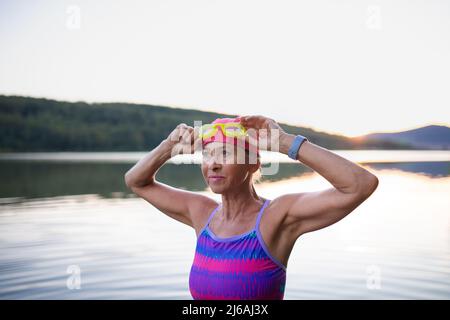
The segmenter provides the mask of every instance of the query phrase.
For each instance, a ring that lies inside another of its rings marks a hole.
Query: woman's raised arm
[[[273,200],[273,203],[278,203],[284,214],[282,228],[289,231],[294,240],[302,234],[323,228],[335,223],[343,218],[351,212],[370,196],[376,189],[378,185],[377,177],[362,167],[340,156],[333,152],[308,141],[305,141],[297,152],[296,159],[308,166],[330,182],[333,187],[321,191],[294,193],[283,195]],[[270,146],[269,150],[287,154],[295,136],[284,132],[274,120],[261,116],[247,116],[241,117],[241,121],[246,128],[258,130],[265,129],[268,134],[264,136],[266,140],[264,145]],[[274,135],[277,140],[275,145],[273,139]],[[276,135],[270,132],[276,129]],[[278,150],[273,150],[274,144]]]
[[[198,141],[198,131],[184,124],[180,124],[172,133],[155,148],[136,163],[124,176],[126,185],[136,194],[170,217],[196,229],[201,228],[205,217],[217,204],[216,201],[205,196],[192,192],[172,187],[155,180],[155,176],[157,172],[169,159],[178,154],[183,153],[193,153],[197,147]]]

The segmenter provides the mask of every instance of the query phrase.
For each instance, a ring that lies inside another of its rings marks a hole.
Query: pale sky
[[[72,101],[103,102],[129,102],[164,105],[243,115],[262,114],[281,122],[310,127],[317,130],[353,136],[378,131],[400,131],[431,124],[450,125],[450,1],[442,0],[403,1],[329,0],[298,1],[198,0],[97,1],[34,1],[0,0],[0,94],[13,94]]]

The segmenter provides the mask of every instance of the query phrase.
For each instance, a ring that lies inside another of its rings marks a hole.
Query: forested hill
[[[145,151],[150,150],[159,144],[178,124],[183,122],[190,126],[194,126],[194,120],[199,120],[204,123],[208,123],[219,117],[233,117],[237,115],[223,114],[161,106],[123,103],[100,103],[68,102],[17,96],[8,96],[0,95],[0,152],[68,151]],[[301,134],[307,136],[311,141],[329,149],[410,149],[409,145],[388,141],[366,141],[362,139],[355,140],[343,136],[333,135],[303,127],[289,126],[281,123],[282,128],[291,134]],[[292,119],[293,124],[297,121]]]
[[[448,126],[440,125],[431,125],[401,132],[387,133],[374,133],[364,136],[365,139],[369,140],[379,140],[410,144],[418,148],[446,150],[450,150],[450,129]]]

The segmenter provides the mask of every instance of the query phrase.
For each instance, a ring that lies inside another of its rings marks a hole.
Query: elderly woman
[[[261,116],[245,116],[245,117],[216,119],[213,123],[195,129],[182,123],[164,140],[125,174],[125,182],[131,190],[167,215],[193,228],[197,236],[196,250],[189,278],[189,288],[194,299],[283,299],[286,281],[286,268],[291,251],[297,239],[303,234],[332,225],[350,213],[374,192],[378,184],[377,177],[360,166],[310,142],[305,136],[288,134],[274,120]],[[253,177],[260,168],[259,149],[281,152],[313,169],[334,186],[320,191],[283,194],[271,200],[258,196],[253,186]],[[201,168],[204,179],[213,192],[222,196],[220,203],[204,195],[177,189],[156,181],[155,176],[159,168],[174,155],[186,152],[193,153],[201,146],[203,158]]]

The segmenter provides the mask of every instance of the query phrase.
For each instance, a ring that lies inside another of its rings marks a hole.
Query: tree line
[[[157,146],[178,124],[183,122],[190,126],[194,125],[193,121],[197,120],[208,123],[219,117],[231,117],[238,116],[196,110],[150,105],[123,103],[100,103],[70,102],[58,101],[40,98],[0,95],[0,152],[72,151],[143,151],[150,150]],[[386,142],[370,142],[364,141],[356,142],[346,137],[318,132],[308,128],[279,124],[288,132],[294,134],[304,134],[311,141],[329,149],[382,149],[408,148],[397,144]]]

